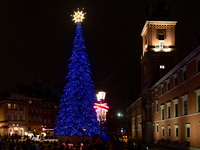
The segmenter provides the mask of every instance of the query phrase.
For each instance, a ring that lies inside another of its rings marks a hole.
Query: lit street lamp
[[[102,137],[102,122],[106,122],[106,113],[108,112],[109,106],[108,108],[107,103],[103,103],[105,100],[106,92],[102,91],[99,91],[97,95],[96,94],[98,102],[99,103],[95,103],[94,107],[96,110],[97,115],[97,119],[99,122],[101,129],[101,139]]]

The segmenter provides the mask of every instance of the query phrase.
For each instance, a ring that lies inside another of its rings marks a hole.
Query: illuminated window
[[[178,117],[178,99],[175,99],[173,100],[174,104],[174,117]]]
[[[57,109],[57,105],[56,106],[55,104],[54,109]]]
[[[15,109],[17,109],[17,104],[14,104],[13,107]]]
[[[158,100],[155,100],[156,104],[156,112],[158,112]]]
[[[156,132],[160,131],[158,129],[158,123],[156,123]]]
[[[161,107],[161,120],[164,120],[164,105],[159,106]]]
[[[185,94],[185,95],[180,98],[182,98],[183,108],[183,115],[187,115],[188,113],[188,94]]]
[[[13,108],[11,107],[11,103],[8,103],[8,109],[9,109]]]
[[[160,69],[165,69],[165,65],[160,65]]]
[[[32,104],[32,100],[29,100],[29,104]]]
[[[167,104],[166,102],[167,108],[167,118],[169,119],[171,117],[170,112],[170,102],[168,102]]]

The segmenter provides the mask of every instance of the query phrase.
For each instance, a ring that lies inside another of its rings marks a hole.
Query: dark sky
[[[145,23],[146,19],[146,9],[152,0],[84,0],[80,1],[66,0],[38,0],[40,1],[30,0],[18,1],[14,0],[10,1],[0,1],[0,92],[12,89],[17,84],[31,85],[39,75],[43,81],[51,81],[57,84],[66,85],[65,77],[68,71],[67,69],[68,61],[72,51],[76,28],[76,24],[71,21],[71,15],[73,11],[83,7],[87,13],[86,18],[82,24],[83,36],[85,41],[86,49],[91,65],[92,75],[92,79],[95,85],[95,89],[99,89],[101,83],[119,66],[115,73],[102,85],[108,91],[106,99],[110,107],[111,112],[115,113],[119,111],[125,112],[127,98],[129,93],[135,94],[135,99],[139,98],[140,90],[140,57],[142,53],[142,40],[140,34]],[[200,34],[200,21],[199,17],[200,11],[200,4],[199,0],[167,0],[171,9],[170,18],[178,21],[176,28],[176,46],[181,54],[190,47],[192,35],[196,34]]]

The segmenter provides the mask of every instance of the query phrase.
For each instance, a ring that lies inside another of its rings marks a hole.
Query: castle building
[[[131,129],[132,131],[128,138],[137,139],[142,139],[144,142],[149,143],[156,142],[161,139],[173,141],[179,141],[179,143],[186,141],[190,142],[190,148],[200,148],[199,142],[200,138],[198,135],[200,135],[200,46],[197,46],[197,42],[194,42],[193,50],[185,57],[181,60],[177,60],[177,56],[175,42],[175,27],[178,21],[172,21],[166,18],[168,11],[167,12],[168,5],[161,1],[153,1],[148,9],[149,19],[145,24],[142,30],[141,34],[143,42],[143,52],[141,58],[141,97],[128,107],[127,110],[128,115],[131,120]],[[140,111],[141,112],[140,125],[142,135],[140,136],[134,131],[138,128],[134,121],[138,113],[136,109],[138,104],[141,104]],[[167,9],[160,10],[154,2],[159,2],[159,5]]]

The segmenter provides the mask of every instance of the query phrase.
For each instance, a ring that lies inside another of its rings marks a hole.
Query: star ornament
[[[87,13],[83,13],[83,11],[78,11],[80,10],[76,11],[77,12],[74,11],[73,19],[71,20],[75,22],[75,23],[80,22],[82,22],[85,17],[83,16]]]

